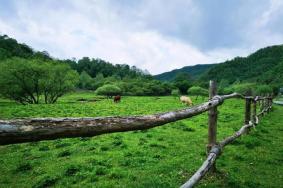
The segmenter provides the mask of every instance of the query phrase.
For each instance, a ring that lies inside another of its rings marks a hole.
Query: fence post
[[[208,155],[213,145],[214,146],[216,144],[217,128],[217,107],[212,107],[208,112],[208,138],[207,153]],[[217,93],[217,89],[216,82],[211,80],[210,79],[209,86],[209,99],[212,99]],[[210,168],[211,172],[215,172],[216,170],[215,164]]]
[[[268,112],[272,111],[271,110],[271,108],[270,108],[272,104],[272,95],[270,93],[268,96],[268,100],[267,98],[268,102]]]
[[[271,94],[270,99],[270,111],[272,111],[273,99],[273,94]]]
[[[256,111],[257,103],[256,98],[257,98],[256,96],[253,100],[253,106],[252,119],[253,124],[257,123],[256,122]]]
[[[250,98],[246,98],[245,101],[245,117],[244,124],[246,124],[244,125],[249,124],[249,122],[251,119],[251,100]],[[247,97],[251,96],[251,92],[249,90],[246,94]]]
[[[262,118],[264,115],[264,110],[265,108],[264,103],[265,105],[264,100],[265,99],[261,100],[259,101],[261,101],[259,107],[259,111],[262,112],[263,112],[261,115]],[[265,95],[260,95],[263,96]]]

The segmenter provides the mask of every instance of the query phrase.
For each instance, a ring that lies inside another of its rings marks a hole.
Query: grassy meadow
[[[108,187],[163,188],[178,187],[188,179],[200,166],[206,157],[207,129],[207,112],[193,118],[172,123],[149,130],[107,134],[89,138],[82,138],[62,139],[4,146],[0,146],[0,187],[72,187]],[[279,187],[283,185],[283,139],[282,135],[283,131],[283,107],[274,105],[273,111],[264,117],[256,128],[251,131],[249,135],[243,137],[226,147],[224,152],[217,162],[218,173],[205,177],[198,186],[203,187]],[[186,107],[177,100],[179,99],[170,96],[162,97],[123,97],[121,103],[114,104],[112,100],[99,97],[87,92],[71,93],[59,99],[57,103],[49,104],[20,105],[8,100],[0,99],[0,119],[5,119],[35,117],[90,117],[124,115],[143,115],[180,109]],[[230,135],[242,126],[244,117],[244,101],[235,99],[225,101],[219,109],[218,134],[218,141]],[[201,103],[203,99],[199,98],[196,102],[195,103]]]

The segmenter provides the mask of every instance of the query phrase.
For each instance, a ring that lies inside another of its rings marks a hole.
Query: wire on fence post
[[[207,153],[208,155],[210,151],[213,146],[216,145],[217,127],[217,116],[218,112],[217,111],[217,107],[212,107],[208,112],[208,142],[207,149]],[[216,94],[217,96],[217,91],[216,82],[211,80],[209,84],[209,99],[212,99]],[[215,163],[211,168],[210,170],[213,172],[217,171],[216,170]]]

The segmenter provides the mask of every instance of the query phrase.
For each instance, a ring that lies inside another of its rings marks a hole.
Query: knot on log
[[[224,100],[223,97],[219,96],[220,95],[216,95],[210,100],[218,100],[218,101],[220,105],[223,104]]]
[[[217,145],[214,145],[211,149],[209,153],[213,153],[218,156],[219,155],[220,155],[222,151],[221,146]]]

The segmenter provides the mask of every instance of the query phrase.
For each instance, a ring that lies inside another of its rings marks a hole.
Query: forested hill
[[[25,44],[21,44],[17,42],[18,41],[14,39],[9,37],[6,35],[0,35],[0,61],[3,60],[14,57],[27,58],[35,58],[52,59],[46,51],[41,52],[37,51],[34,51],[32,48]]]
[[[232,60],[223,63],[217,64],[210,69],[200,77],[199,82],[206,82],[211,79],[215,80],[218,82],[226,82],[230,84],[237,82],[250,82],[266,84],[277,85],[283,85],[283,45],[275,45],[277,46],[272,46],[261,49],[250,55],[246,57],[237,57]]]
[[[85,72],[92,77],[96,77],[98,75],[102,75],[105,77],[114,76],[122,78],[127,77],[133,78],[140,77],[148,77],[147,72],[140,69],[134,66],[130,67],[129,65],[123,64],[113,64],[100,59],[93,59],[86,57],[82,58],[77,61],[69,59],[65,60],[60,60],[52,58],[49,53],[45,51],[41,52],[33,50],[32,48],[25,44],[18,43],[15,39],[11,38],[6,35],[0,35],[0,61],[2,61],[14,57],[18,57],[26,59],[31,59],[35,58],[43,60],[55,61],[69,64],[71,67],[79,73]]]
[[[175,69],[171,71],[162,73],[154,76],[154,78],[163,81],[173,81],[179,73],[188,73],[192,78],[192,79],[196,80],[197,79],[204,73],[209,69],[215,65],[216,64],[201,64],[203,65],[186,66],[180,69]]]

